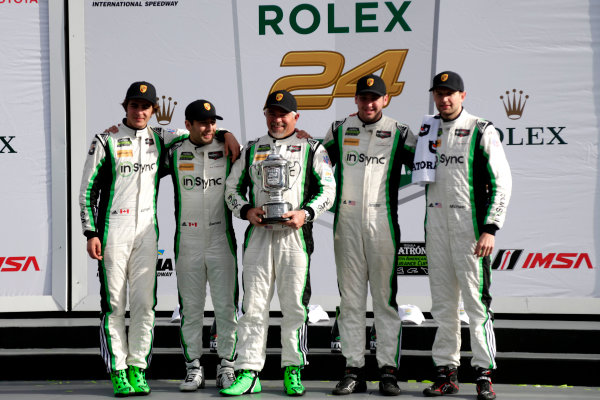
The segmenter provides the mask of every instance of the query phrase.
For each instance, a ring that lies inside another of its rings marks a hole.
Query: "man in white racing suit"
[[[235,379],[233,365],[236,342],[238,288],[237,273],[237,247],[230,212],[224,201],[225,180],[232,164],[231,159],[225,156],[225,147],[221,140],[214,140],[217,134],[222,136],[223,131],[217,131],[216,120],[222,120],[212,103],[207,100],[196,100],[185,108],[185,124],[187,131],[167,145],[169,172],[173,181],[175,200],[175,216],[176,220],[175,247],[176,268],[181,320],[181,344],[186,363],[187,375],[180,387],[180,391],[193,391],[204,387],[204,371],[200,364],[202,352],[202,336],[206,286],[209,282],[216,323],[218,339],[218,354],[221,359],[217,367],[216,384],[218,388],[229,387]]]
[[[154,308],[156,304],[156,266],[158,231],[156,217],[156,202],[158,190],[159,170],[164,152],[164,142],[160,133],[147,126],[149,120],[157,108],[155,87],[151,84],[143,81],[133,83],[128,89],[123,105],[126,116],[116,133],[96,134],[91,144],[85,164],[80,193],[81,218],[89,256],[99,261],[99,271],[102,319],[100,332],[101,340],[101,354],[110,373],[115,396],[126,396],[130,394],[148,394],[150,389],[145,379],[144,371],[150,364],[154,322]],[[130,323],[129,336],[126,332],[125,319],[128,284],[129,286]]]
[[[299,116],[295,98],[288,91],[275,91],[268,96],[264,109],[268,130],[268,134],[248,143],[243,150],[241,157],[234,165],[226,183],[226,201],[235,216],[250,221],[245,234],[243,260],[243,313],[238,322],[238,355],[234,365],[238,374],[236,381],[231,387],[220,391],[223,396],[233,396],[262,391],[257,373],[264,367],[270,303],[276,284],[283,318],[281,324],[281,365],[284,369],[284,385],[286,393],[292,397],[304,394],[299,372],[307,363],[306,323],[308,302],[310,298],[310,283],[309,272],[310,256],[313,250],[312,223],[316,218],[332,205],[335,195],[335,182],[327,153],[320,143],[311,139],[300,139],[294,135],[296,122]],[[270,182],[281,178],[285,182],[285,175],[289,175],[289,182],[283,184],[290,189],[283,189],[282,201],[289,204],[289,210],[282,214],[279,222],[266,224],[265,218],[278,219],[276,213],[269,215],[260,207],[270,200],[269,194],[263,190],[262,178]],[[283,169],[263,170],[260,164],[269,156],[280,155],[288,166]]]
[[[368,284],[371,292],[377,335],[377,349],[376,356],[381,376],[379,391],[386,395],[398,395],[397,375],[401,356],[401,325],[396,298],[397,290],[396,261],[400,235],[397,213],[399,183],[402,165],[412,166],[416,139],[408,126],[382,114],[382,110],[388,101],[386,85],[378,75],[367,75],[357,81],[355,100],[358,108],[358,113],[343,120],[334,122],[325,137],[324,144],[336,169],[337,192],[334,225],[334,245],[338,284],[341,297],[340,312],[338,320],[342,351],[346,361],[345,375],[332,392],[339,396],[367,390],[364,373],[364,353],[366,337],[366,309]]]
[[[496,397],[491,384],[491,372],[495,367],[495,341],[490,291],[491,275],[490,256],[494,247],[495,234],[503,225],[511,193],[512,182],[510,169],[497,132],[490,122],[470,114],[461,106],[466,95],[462,78],[456,72],[444,71],[434,77],[431,91],[441,119],[436,144],[437,161],[435,172],[435,182],[428,184],[426,194],[426,244],[432,303],[431,313],[438,325],[432,351],[433,361],[437,369],[437,376],[433,385],[423,391],[426,396],[439,396],[458,392],[457,368],[460,363],[460,342],[459,298],[462,294],[465,309],[470,321],[470,338],[473,355],[471,364],[476,369],[478,400],[490,400]]]

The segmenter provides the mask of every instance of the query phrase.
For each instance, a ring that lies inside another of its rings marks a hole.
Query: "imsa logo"
[[[568,253],[564,252],[558,253],[529,253],[521,265],[518,262],[524,251],[523,249],[500,249],[496,255],[492,264],[492,270],[504,271],[517,269],[533,269],[537,268],[552,269],[594,269],[594,267],[588,253]]]

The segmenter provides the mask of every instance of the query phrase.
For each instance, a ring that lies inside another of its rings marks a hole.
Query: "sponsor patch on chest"
[[[358,127],[349,127],[346,129],[345,136],[358,136],[360,133],[360,131]]]
[[[212,160],[216,160],[222,158],[223,158],[224,154],[223,151],[214,151],[208,153],[208,158]]]

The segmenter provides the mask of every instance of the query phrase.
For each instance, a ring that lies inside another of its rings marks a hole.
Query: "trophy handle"
[[[257,163],[259,164],[251,164],[250,167],[250,177],[252,178],[256,178],[256,180],[261,181],[262,181],[262,172],[261,163]]]
[[[291,188],[295,183],[301,174],[302,168],[299,162],[297,161],[293,161],[295,162],[288,161],[288,168],[290,172],[292,171],[296,171],[298,172],[296,173],[294,178],[289,180],[287,189],[290,190]],[[297,166],[297,170],[296,169],[296,164]]]

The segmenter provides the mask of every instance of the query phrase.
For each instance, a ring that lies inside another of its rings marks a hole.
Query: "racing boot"
[[[457,371],[456,367],[441,366],[437,368],[437,375],[432,385],[424,390],[423,394],[428,397],[433,397],[445,395],[458,393],[459,387],[457,376]]]
[[[239,374],[233,384],[228,388],[221,389],[219,393],[223,396],[237,396],[245,394],[249,394],[258,393],[262,390],[260,382],[257,371],[247,370],[242,370]]]
[[[380,368],[380,373],[379,392],[386,396],[396,396],[401,394],[401,390],[397,383],[397,374],[398,372],[396,368],[387,366]]]
[[[187,371],[185,380],[181,383],[179,387],[180,391],[184,392],[188,392],[195,391],[200,388],[205,388],[205,378],[203,368],[200,364],[199,359],[195,359],[190,362],[186,362],[186,371]]]
[[[222,389],[229,388],[234,382],[236,378],[233,367],[235,362],[225,359],[221,359],[221,363],[217,365],[216,376],[216,387]]]
[[[477,376],[476,384],[477,388],[477,400],[492,400],[496,399],[496,395],[493,389],[492,385],[491,376],[492,370],[488,369],[480,368],[476,368]]]
[[[367,388],[366,381],[365,381],[363,368],[351,367],[345,368],[345,374],[344,376],[332,391],[332,394],[337,395],[347,395],[353,393],[362,393],[366,392]]]
[[[110,372],[110,377],[113,385],[114,395],[116,397],[126,397],[134,393],[134,388],[130,384],[127,378],[127,370],[118,370]]]
[[[305,394],[305,389],[301,382],[301,376],[300,372],[301,368],[298,366],[286,366],[284,374],[284,390],[288,396],[301,396]]]
[[[134,366],[128,366],[128,379],[130,384],[133,388],[135,393],[132,394],[138,396],[146,395],[150,394],[151,390],[146,380],[145,375],[145,370],[141,368]]]

